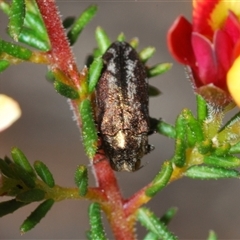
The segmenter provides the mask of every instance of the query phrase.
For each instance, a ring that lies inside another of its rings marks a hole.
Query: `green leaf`
[[[14,57],[24,60],[29,60],[31,58],[32,54],[32,53],[29,49],[19,46],[15,44],[10,43],[3,40],[0,40],[0,51],[4,52]]]
[[[157,235],[159,239],[166,240],[175,240],[178,238],[172,234],[167,228],[149,209],[145,208],[140,208],[137,212],[137,217],[141,224],[156,235]]]
[[[199,179],[206,180],[213,179],[232,178],[239,178],[240,175],[238,171],[232,169],[228,169],[220,167],[199,166],[198,166],[191,166],[184,174],[184,176],[195,179]]]
[[[91,158],[95,155],[97,148],[97,141],[98,139],[97,132],[94,120],[92,110],[91,103],[88,99],[84,99],[86,100],[83,100],[79,107],[80,115],[81,113],[82,123],[82,131],[83,143],[86,153],[89,158]]]
[[[233,154],[237,154],[240,153],[240,142],[236,143],[235,145],[231,146],[230,151],[229,149],[229,153]]]
[[[36,177],[27,172],[25,169],[20,166],[16,164],[12,163],[11,165],[10,163],[10,166],[14,172],[15,175],[29,188],[34,188],[35,186],[35,179]]]
[[[16,200],[21,202],[28,203],[34,202],[36,201],[40,201],[44,199],[45,197],[45,192],[43,190],[39,189],[31,189],[20,193],[16,196]]]
[[[72,87],[68,85],[56,80],[54,83],[54,87],[57,92],[63,96],[70,99],[78,99],[79,97],[79,95],[77,91]]]
[[[16,174],[9,165],[10,164],[7,164],[4,160],[0,159],[0,170],[2,174],[9,178],[16,179],[18,179],[18,176]]]
[[[10,62],[6,60],[0,60],[0,74],[2,72],[10,66]]]
[[[9,22],[8,27],[10,36],[16,41],[17,41],[24,23],[25,13],[25,0],[12,0],[11,8],[10,9]]]
[[[102,224],[101,217],[101,209],[99,204],[97,203],[92,203],[89,208],[89,218],[91,229],[88,233],[90,239],[99,240],[106,240],[105,232]]]
[[[139,43],[139,39],[138,38],[134,38],[130,40],[129,44],[135,49],[138,47]]]
[[[10,7],[8,3],[1,1],[0,2],[0,8],[5,14],[9,16],[10,14]]]
[[[150,97],[154,97],[160,95],[161,94],[160,90],[153,86],[149,85],[148,88],[148,93]]]
[[[47,200],[46,200],[37,207],[28,217],[23,223],[20,228],[20,230],[22,234],[30,230],[36,226],[47,213],[51,208],[54,203],[54,201],[53,199],[49,199]]]
[[[46,51],[50,50],[50,47],[49,42],[44,39],[43,38],[36,35],[36,31],[34,28],[34,30],[29,28],[23,27],[21,32],[19,36],[19,42],[25,43],[26,44],[37,49],[42,51]]]
[[[157,126],[157,127],[156,131],[161,134],[167,136],[167,137],[175,139],[176,137],[176,131],[175,127],[167,123],[162,120],[160,120]]]
[[[186,109],[184,109],[182,113],[183,113],[183,116],[185,119],[186,124],[190,131],[189,130],[188,139],[189,137],[193,139],[194,139],[194,142],[189,146],[194,146],[196,142],[200,142],[204,140],[204,137],[203,130],[199,122],[195,118],[190,110]]]
[[[44,182],[51,188],[53,188],[55,186],[55,182],[52,174],[48,168],[43,162],[39,161],[35,161],[34,164],[34,168],[38,175],[42,180]]]
[[[219,132],[221,132],[225,130],[227,130],[228,132],[229,128],[230,128],[237,123],[238,125],[240,117],[240,112],[239,112],[235,114],[225,125],[221,128]]]
[[[220,143],[224,143],[226,142],[233,143],[231,142],[235,143],[239,138],[240,120],[240,112],[239,112],[231,118],[219,131],[218,136],[217,134],[217,138],[219,142]]]
[[[87,168],[84,166],[78,166],[78,167],[75,173],[75,182],[79,189],[79,195],[81,196],[85,196],[87,194],[88,186],[88,177]]]
[[[204,159],[204,163],[207,164],[218,167],[231,168],[236,168],[240,167],[240,159],[236,157],[231,155],[219,156],[213,155],[209,155],[211,156],[205,156]]]
[[[74,24],[76,18],[72,16],[68,16],[70,17],[66,17],[63,21],[63,23],[62,23],[64,28],[66,29],[70,27]]]
[[[16,199],[11,199],[13,200],[3,201],[5,202],[0,202],[0,217],[2,217],[8,214],[12,213],[22,207],[26,205],[27,205],[27,203],[16,201]]]
[[[46,77],[46,78],[50,83],[54,83],[56,80],[56,79],[53,72],[50,70],[48,70],[45,77]]]
[[[105,31],[102,28],[98,27],[97,27],[95,35],[99,50],[101,55],[103,55],[106,51],[110,45],[111,43],[111,42]]]
[[[158,234],[157,236],[156,234],[152,232],[148,232],[148,233],[144,238],[143,240],[159,240]]]
[[[145,193],[148,197],[152,197],[155,195],[168,184],[170,178],[173,171],[172,164],[169,162],[165,162],[162,167],[161,171],[157,174],[152,183],[151,186],[146,189]]]
[[[103,66],[103,62],[102,58],[95,58],[91,65],[90,64],[88,79],[88,88],[90,93],[91,93],[95,90],[95,86],[96,86],[99,79],[101,75],[101,73]]]
[[[172,160],[177,167],[183,167],[185,163],[186,159],[186,146],[187,148],[186,141],[186,124],[185,119],[182,113],[177,117],[175,129],[176,131],[175,152],[175,154]]]
[[[207,139],[201,142],[197,143],[197,148],[200,154],[201,153],[203,155],[207,154],[208,152],[212,151],[213,146],[212,146],[213,144],[211,140],[209,139]]]
[[[33,177],[36,177],[36,175],[33,169],[28,160],[22,151],[18,148],[14,147],[13,149],[12,147],[11,154],[12,158],[15,163],[21,167]]]
[[[68,33],[68,39],[70,40],[70,44],[73,45],[75,43],[81,32],[84,28],[90,21],[95,15],[97,11],[97,6],[95,5],[91,5],[93,6],[88,7],[79,17],[74,23],[72,27]]]
[[[224,143],[223,145],[219,146],[216,148],[214,153],[216,156],[220,156],[221,157],[227,155],[228,155],[229,151],[231,147],[230,143]]]
[[[196,95],[197,101],[197,117],[199,122],[202,123],[208,116],[208,111],[207,104],[203,97],[200,95]]]
[[[144,63],[148,61],[146,60],[148,60],[152,57],[156,50],[154,47],[146,47],[148,48],[144,48],[139,54],[140,60]]]
[[[147,74],[148,78],[151,78],[157,76],[166,72],[170,70],[172,66],[172,64],[170,63],[160,63],[162,64],[158,64],[152,67],[147,69]]]
[[[173,207],[169,209],[168,209],[166,213],[160,218],[160,221],[166,225],[170,224],[169,223],[173,218],[176,214],[177,210],[177,208]]]
[[[218,240],[218,238],[215,232],[211,230],[210,229],[209,235],[207,239],[208,240]]]
[[[40,14],[37,7],[36,7],[34,11],[33,12],[29,11],[27,11],[25,19],[24,26],[34,31],[35,35],[36,38],[41,39],[49,45],[49,40],[47,32],[44,24]],[[27,3],[28,7],[29,5],[30,4],[31,4],[29,0]],[[33,0],[32,3],[34,3]]]
[[[124,42],[126,39],[125,35],[123,34],[125,33],[120,33],[117,38],[117,41],[122,42]]]

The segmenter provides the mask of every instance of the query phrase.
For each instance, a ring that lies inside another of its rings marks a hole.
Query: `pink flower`
[[[228,0],[229,1],[219,0],[213,0],[209,1],[203,0],[195,0],[193,3],[193,17],[192,24],[182,16],[177,18],[171,27],[168,33],[168,44],[170,51],[175,59],[181,63],[188,66],[192,75],[192,79],[196,93],[200,94],[209,102],[216,105],[225,107],[233,99],[240,105],[240,94],[233,91],[237,86],[240,90],[240,78],[233,80],[233,74],[235,77],[237,73],[229,74],[236,63],[240,52],[240,1]],[[240,64],[235,69],[240,76]]]

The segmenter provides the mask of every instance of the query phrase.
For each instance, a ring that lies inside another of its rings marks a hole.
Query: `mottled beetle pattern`
[[[96,96],[97,118],[98,130],[102,139],[102,147],[109,158],[112,168],[117,171],[127,171],[132,172],[138,170],[141,166],[141,158],[151,150],[152,146],[148,144],[149,121],[148,98],[148,82],[145,67],[139,58],[137,53],[127,42],[114,42],[102,57],[104,62],[104,67],[96,89]]]

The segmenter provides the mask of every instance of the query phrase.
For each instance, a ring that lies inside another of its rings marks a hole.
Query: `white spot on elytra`
[[[126,146],[125,136],[122,131],[119,131],[116,136],[117,142],[118,147],[123,149],[123,148],[127,147]]]

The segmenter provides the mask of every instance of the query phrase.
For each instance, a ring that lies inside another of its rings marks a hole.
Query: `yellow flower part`
[[[232,11],[238,18],[240,21],[240,1],[238,0],[218,0],[214,9],[210,16],[210,20],[209,23],[213,30],[216,30],[222,27],[229,13],[229,11]],[[194,2],[199,2],[195,0]],[[198,4],[196,3],[195,3],[193,4]]]
[[[3,94],[0,94],[0,131],[2,131],[4,130],[15,122],[21,115],[21,111],[19,106],[17,102],[11,98]]]
[[[227,85],[230,93],[233,98],[238,106],[240,106],[240,55],[234,62],[234,63],[230,69],[227,74]]]

